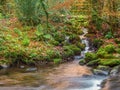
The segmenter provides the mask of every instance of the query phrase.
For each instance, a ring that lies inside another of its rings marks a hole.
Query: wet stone
[[[101,70],[97,69],[93,69],[93,73],[96,75],[100,75],[107,76],[109,73],[106,71]]]
[[[26,72],[32,72],[37,71],[37,68],[35,67],[32,68],[32,67],[29,68],[28,69],[27,67]]]

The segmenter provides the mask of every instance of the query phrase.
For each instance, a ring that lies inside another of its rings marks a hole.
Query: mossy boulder
[[[81,49],[74,45],[68,45],[70,46],[65,46],[63,47],[64,51],[64,55],[68,57],[69,56],[77,55],[81,53]]]
[[[86,65],[91,67],[95,67],[99,65],[100,59],[96,59],[98,60],[93,60],[88,62]]]
[[[120,65],[120,59],[101,59],[99,64],[102,65],[113,67],[119,65]]]
[[[106,54],[107,55],[108,54],[105,50],[105,49],[101,47],[100,49],[99,47],[99,49],[96,54],[98,54],[96,55],[100,58],[104,58]]]
[[[108,66],[99,65],[96,69],[102,70],[105,71],[110,71],[110,67]]]
[[[92,61],[97,59],[97,55],[94,53],[89,52],[85,54],[85,61],[87,62]]]
[[[107,76],[109,73],[105,71],[97,69],[93,69],[93,73],[96,75],[100,75]]]
[[[86,63],[84,59],[83,59],[79,61],[80,66],[81,65],[85,65]]]
[[[114,53],[115,51],[115,46],[111,44],[108,45],[104,47],[104,48],[106,52],[110,53]]]

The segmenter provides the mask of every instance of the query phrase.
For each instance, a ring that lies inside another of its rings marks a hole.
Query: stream
[[[82,41],[86,46],[84,51],[81,52],[81,55],[77,56],[75,56],[73,61],[61,64],[58,66],[40,67],[35,71],[33,72],[24,72],[22,69],[12,68],[8,70],[4,69],[0,71],[1,76],[0,77],[0,90],[100,90],[100,85],[102,81],[106,78],[105,76],[93,75],[93,74],[90,67],[84,66],[80,66],[79,63],[80,59],[85,57],[85,53],[90,52],[92,51],[89,46],[89,42],[85,36],[87,33],[87,29],[85,28],[81,29],[83,30],[84,34],[80,36],[80,37]],[[33,68],[34,70],[34,67]]]

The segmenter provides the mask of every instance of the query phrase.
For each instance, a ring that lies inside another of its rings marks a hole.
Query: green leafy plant
[[[24,33],[20,32],[22,31],[17,28],[14,28],[14,32],[20,36],[24,35],[22,34]]]
[[[108,32],[105,36],[105,38],[109,39],[113,38],[113,33],[112,32]]]
[[[22,43],[24,46],[28,46],[30,43],[30,39],[26,36],[25,36],[22,41]]]

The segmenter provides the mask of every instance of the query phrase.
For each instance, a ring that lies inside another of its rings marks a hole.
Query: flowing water
[[[75,58],[73,61],[61,64],[59,66],[55,66],[43,67],[39,68],[37,71],[33,72],[25,72],[21,70],[23,69],[10,69],[6,71],[6,70],[1,71],[2,75],[0,77],[0,90],[99,90],[100,88],[100,84],[105,77],[103,76],[99,76],[93,75],[90,68],[86,66],[80,66],[79,64],[80,58],[84,58],[86,52],[91,52],[89,49],[89,42],[85,36],[87,33],[87,29],[85,28],[81,29],[83,30],[84,34],[80,36],[80,37],[82,41],[86,46],[84,51],[82,51],[81,55],[77,56],[75,56]]]

